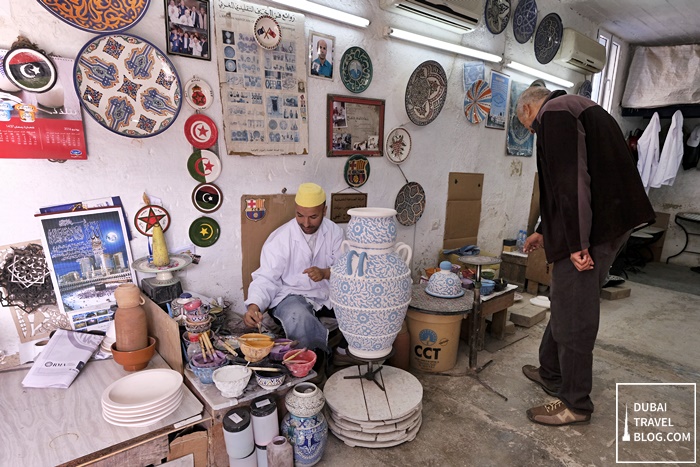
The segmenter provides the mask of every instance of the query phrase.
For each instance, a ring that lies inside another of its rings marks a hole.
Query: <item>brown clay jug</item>
[[[141,295],[140,289],[134,284],[120,284],[115,291],[114,295],[118,306],[115,316],[116,348],[120,351],[125,352],[133,351],[142,349],[148,346],[147,324],[146,313],[142,306],[146,301]]]

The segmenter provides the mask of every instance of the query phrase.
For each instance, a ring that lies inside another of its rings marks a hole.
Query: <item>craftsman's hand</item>
[[[248,327],[257,327],[259,323],[261,323],[263,318],[263,314],[258,306],[254,304],[250,304],[247,308],[247,311],[243,318],[244,324]]]
[[[570,254],[570,258],[572,262],[578,271],[584,271],[593,269],[594,265],[594,262],[587,249]]]
[[[324,279],[330,279],[330,268],[323,269],[316,267],[311,267],[304,270],[303,273],[308,275],[310,279],[314,281],[314,282],[318,282]]]
[[[524,245],[523,250],[526,254],[530,252],[543,247],[543,235],[539,233],[535,232],[528,237],[527,238]]]

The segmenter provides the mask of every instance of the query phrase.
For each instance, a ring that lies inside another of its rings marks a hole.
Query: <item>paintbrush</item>
[[[284,363],[288,362],[293,359],[300,354],[305,351],[306,351],[306,348],[304,348],[299,350],[283,360],[283,364]]]

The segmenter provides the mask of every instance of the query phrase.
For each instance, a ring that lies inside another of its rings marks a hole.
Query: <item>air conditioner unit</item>
[[[602,70],[606,62],[606,50],[604,46],[596,41],[571,28],[564,28],[561,45],[555,58],[556,62],[566,67],[579,71],[583,70],[592,73],[596,73]]]
[[[413,18],[460,34],[472,31],[478,25],[479,19],[483,13],[483,5],[482,0],[380,0],[380,7],[385,10]]]

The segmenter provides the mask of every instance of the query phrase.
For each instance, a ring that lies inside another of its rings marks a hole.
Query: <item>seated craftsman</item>
[[[317,350],[318,360],[323,360],[328,350],[328,331],[318,318],[325,316],[333,316],[329,295],[329,283],[331,267],[339,256],[344,234],[342,228],[326,218],[326,194],[321,187],[313,183],[302,183],[295,197],[296,217],[275,230],[268,238],[262,248],[260,266],[253,274],[245,304],[247,308],[243,322],[251,328],[261,323],[264,311],[269,310],[271,316],[281,324],[288,338],[299,341],[298,347]]]

